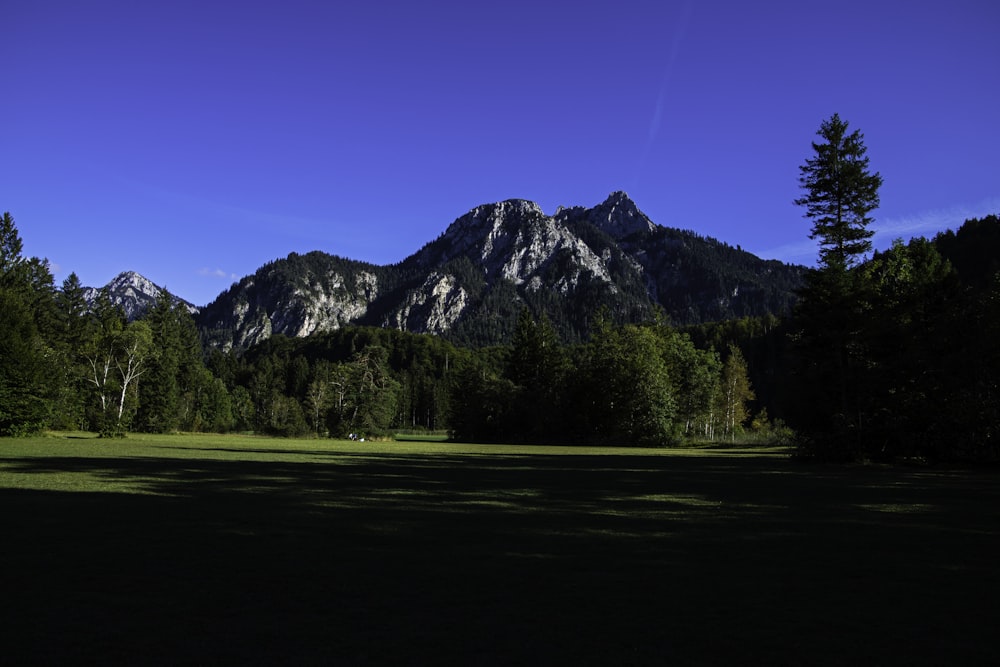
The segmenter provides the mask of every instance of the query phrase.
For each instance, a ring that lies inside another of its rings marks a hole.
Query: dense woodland
[[[793,437],[800,455],[830,460],[932,460],[994,462],[1000,459],[1000,345],[1000,217],[967,220],[959,229],[871,253],[870,212],[877,207],[881,175],[869,171],[862,135],[835,115],[822,124],[812,157],[801,167],[802,205],[819,247],[819,266],[809,271],[792,314],[727,320],[678,329],[655,311],[627,324],[598,306],[586,337],[565,334],[545,314],[544,304],[497,298],[497,311],[518,308],[507,344],[474,346],[388,328],[350,327],[302,339],[275,335],[248,350],[220,351],[198,330],[188,310],[165,294],[141,318],[131,321],[105,295],[89,304],[74,273],[57,289],[46,259],[22,257],[22,241],[9,212],[0,222],[0,436],[19,436],[47,429],[90,430],[114,438],[130,432],[231,431],[314,437],[387,437],[402,431],[445,432],[462,441],[669,446],[680,442]]]

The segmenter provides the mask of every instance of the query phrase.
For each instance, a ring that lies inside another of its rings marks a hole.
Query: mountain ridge
[[[716,240],[655,224],[620,190],[595,207],[561,208],[550,217],[533,201],[513,199],[477,206],[452,222],[440,236],[397,264],[377,265],[316,251],[274,260],[237,282],[198,312],[197,321],[208,344],[223,349],[246,348],[274,334],[305,336],[351,325],[381,326],[442,335],[464,344],[479,345],[506,342],[522,306],[549,317],[564,339],[586,338],[597,311],[606,307],[616,321],[640,321],[662,310],[677,324],[788,311],[805,268],[762,259]]]
[[[678,325],[748,316],[785,313],[792,305],[805,268],[755,256],[698,233],[657,225],[621,190],[594,207],[561,207],[548,216],[537,203],[517,198],[477,206],[457,218],[437,237],[400,262],[381,266],[316,250],[273,260],[233,284],[201,309],[174,295],[194,316],[207,345],[225,350],[249,348],[275,334],[302,337],[351,325],[387,327],[445,336],[457,343],[476,346],[507,342],[519,311],[527,306],[535,316],[545,315],[565,340],[586,339],[599,310],[618,322],[644,321],[662,313]],[[127,270],[104,287],[113,303],[122,306],[130,320],[142,315],[164,290],[139,274]],[[100,290],[87,287],[87,300],[93,302]]]

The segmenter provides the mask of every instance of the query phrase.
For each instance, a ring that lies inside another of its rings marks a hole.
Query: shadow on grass
[[[762,458],[556,455],[399,455],[309,451],[310,461],[216,461],[203,459],[50,457],[6,459],[5,468],[22,473],[87,473],[112,483],[128,478],[143,494],[2,490],[2,571],[4,652],[11,664],[79,662],[165,664],[686,664],[985,664],[994,660],[992,619],[997,615],[998,476],[950,471],[821,468]]]

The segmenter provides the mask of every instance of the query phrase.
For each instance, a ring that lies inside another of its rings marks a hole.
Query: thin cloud
[[[984,217],[991,214],[1000,213],[1000,198],[993,198],[971,205],[959,205],[943,209],[937,209],[876,221],[873,225],[875,232],[875,244],[887,243],[897,238],[907,238],[920,235],[931,235],[951,229],[956,231],[967,219]]]
[[[756,251],[751,250],[752,253],[763,259],[774,259],[787,263],[813,265],[817,259],[818,253],[818,245],[816,241],[807,239],[802,241],[783,245],[764,250]]]
[[[985,200],[971,205],[958,205],[943,209],[934,209],[911,214],[882,219],[877,218],[872,225],[874,233],[873,246],[879,250],[888,248],[893,240],[901,237],[904,241],[917,236],[931,236],[947,230],[957,230],[967,219],[980,218],[993,214],[1000,214],[1000,197]],[[812,265],[816,262],[818,255],[818,240],[802,240],[754,252],[757,256],[767,259],[775,259],[785,262]]]
[[[198,275],[205,277],[223,279],[237,280],[238,276],[234,273],[230,273],[218,268],[215,269],[203,268],[198,270]]]

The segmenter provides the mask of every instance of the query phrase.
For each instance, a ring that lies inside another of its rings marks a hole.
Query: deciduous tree
[[[718,407],[716,413],[721,423],[722,435],[732,440],[741,429],[749,415],[747,403],[755,398],[749,382],[746,362],[739,348],[732,344],[723,364],[717,393]]]
[[[589,437],[600,443],[619,444],[664,445],[674,442],[678,436],[676,390],[672,382],[665,358],[663,341],[651,327],[628,325],[618,328],[600,325],[590,346],[586,372],[588,376],[587,384],[590,389],[590,401],[581,417],[590,425]]]
[[[99,431],[103,437],[122,437],[127,430],[129,419],[137,401],[136,383],[146,371],[148,358],[153,352],[153,339],[151,329],[145,322],[137,321],[122,327],[112,320],[109,327],[95,337],[86,355],[89,368],[87,379],[95,388],[100,414]]]

